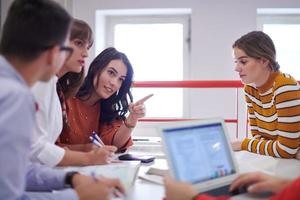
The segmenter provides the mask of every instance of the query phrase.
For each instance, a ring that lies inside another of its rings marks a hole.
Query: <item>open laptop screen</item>
[[[194,184],[204,181],[233,174],[236,172],[230,152],[222,124],[223,123],[214,123],[216,124],[202,125],[192,125],[180,128],[172,128],[162,129],[166,146],[168,153],[170,164],[172,164],[173,172],[176,179]]]

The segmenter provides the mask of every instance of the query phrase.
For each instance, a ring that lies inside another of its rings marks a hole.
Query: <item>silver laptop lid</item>
[[[160,131],[162,136],[167,159],[172,175],[178,180],[188,182],[194,185],[205,183],[205,185],[198,186],[202,188],[213,188],[232,181],[236,175],[238,170],[235,161],[233,157],[231,148],[227,134],[224,120],[220,119],[212,119],[208,120],[197,120],[185,122],[181,122],[160,127]]]

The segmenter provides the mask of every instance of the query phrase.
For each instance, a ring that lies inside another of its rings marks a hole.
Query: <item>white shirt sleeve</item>
[[[31,156],[31,161],[40,163],[52,167],[56,166],[63,158],[65,151],[64,149],[54,144],[60,134],[63,126],[61,106],[57,92],[56,87],[57,77],[53,77],[48,83],[40,82],[36,83],[32,89],[33,93],[38,105],[38,110],[36,114],[37,125],[32,137]]]

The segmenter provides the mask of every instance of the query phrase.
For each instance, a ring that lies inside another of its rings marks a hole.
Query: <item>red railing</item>
[[[238,89],[243,87],[243,85],[240,81],[224,80],[210,81],[212,80],[205,81],[189,80],[187,81],[143,81],[135,82],[133,86],[133,87],[140,88],[235,88],[236,90],[236,106],[235,119],[225,119],[225,122],[230,123],[236,123],[236,136],[238,139],[238,116],[239,104],[238,93]],[[188,120],[192,120],[190,119],[185,119],[163,118],[144,118],[139,121],[154,122],[179,121]]]
[[[153,88],[155,87],[160,88],[242,88],[243,84],[239,81],[224,80],[224,81],[219,80],[217,81],[204,81],[190,80],[188,81],[143,81],[135,82],[133,86],[136,87],[140,87],[144,88],[148,87]]]

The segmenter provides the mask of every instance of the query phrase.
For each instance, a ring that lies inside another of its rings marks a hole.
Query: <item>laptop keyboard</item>
[[[242,187],[235,190],[231,192],[229,192],[229,189],[230,185],[227,185],[214,189],[204,192],[206,194],[213,195],[211,196],[216,196],[227,195],[232,196],[244,193],[248,192],[247,191],[246,187]]]

